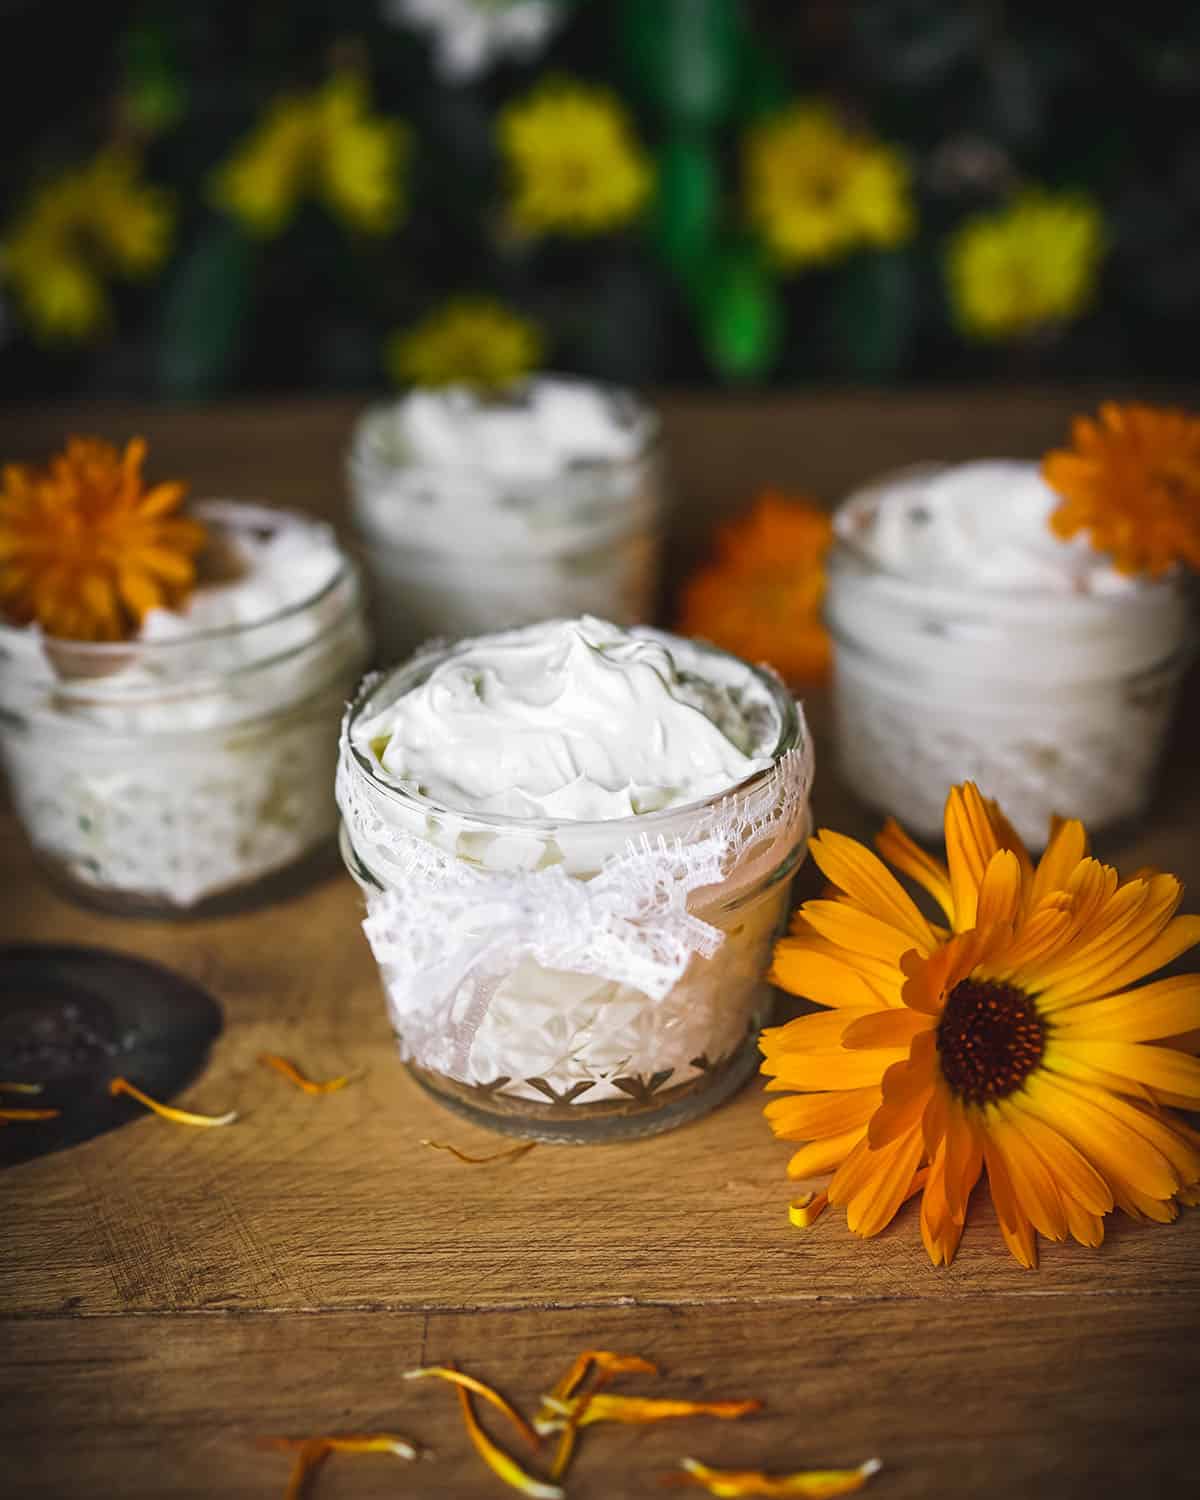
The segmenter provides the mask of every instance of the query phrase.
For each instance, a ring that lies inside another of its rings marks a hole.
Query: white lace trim
[[[688,908],[693,893],[729,880],[746,855],[786,833],[789,848],[806,837],[813,758],[808,734],[755,787],[728,796],[698,815],[685,837],[630,839],[588,880],[572,876],[560,865],[530,870],[483,870],[382,818],[363,772],[355,766],[344,732],[336,793],[353,852],[369,872],[387,884],[382,890],[368,885],[364,929],[381,970],[403,1053],[422,1066],[466,1079],[471,1048],[497,986],[526,958],[547,969],[590,975],[640,991],[654,1005],[666,999],[694,956],[712,957],[725,935]],[[763,856],[762,876],[780,861]]]

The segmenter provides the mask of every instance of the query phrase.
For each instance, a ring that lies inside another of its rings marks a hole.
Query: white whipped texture
[[[503,395],[491,396],[463,387],[414,391],[391,405],[367,414],[359,437],[376,455],[398,468],[412,467],[451,471],[455,483],[476,498],[497,497],[506,486],[545,482],[575,466],[630,460],[644,447],[654,423],[647,410],[625,392],[562,377],[543,377],[530,380]]]
[[[212,502],[200,509],[203,517],[220,532],[229,575],[209,582],[202,580],[178,610],[152,609],[144,619],[137,637],[144,641],[181,640],[193,635],[257,625],[280,613],[310,601],[331,582],[342,567],[342,556],[331,528],[296,515],[223,502]],[[249,524],[257,514],[263,519],[260,528]]]
[[[1007,460],[982,460],[944,467],[924,467],[894,475],[854,495],[838,512],[834,521],[839,537],[882,568],[913,580],[975,589],[1037,593],[1129,593],[1145,586],[1115,570],[1109,558],[1093,549],[1084,535],[1065,542],[1051,532],[1049,521],[1061,498],[1046,484],[1036,463]]]
[[[584,821],[617,819],[679,806],[719,794],[769,766],[778,728],[768,696],[744,665],[588,617],[546,622],[464,643],[418,686],[354,727],[354,741],[391,781],[453,809],[512,816]]]

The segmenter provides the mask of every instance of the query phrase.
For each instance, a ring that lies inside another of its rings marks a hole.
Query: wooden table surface
[[[650,1141],[590,1148],[540,1146],[520,1161],[474,1169],[419,1144],[428,1135],[478,1151],[496,1141],[431,1104],[398,1065],[352,882],[339,872],[296,899],[238,918],[162,924],[93,915],[59,900],[36,873],[12,816],[0,817],[0,940],[99,943],[165,962],[203,984],[222,1004],[226,1024],[205,1072],[179,1101],[206,1111],[240,1110],[233,1128],[194,1132],[147,1117],[83,1145],[0,1174],[0,1493],[21,1500],[74,1496],[282,1496],[289,1460],[255,1448],[258,1435],[393,1428],[427,1442],[437,1457],[412,1469],[385,1458],[335,1459],[318,1481],[321,1498],[508,1493],[469,1449],[451,1392],[434,1382],[403,1385],[398,1373],[419,1362],[459,1362],[529,1404],[584,1345],[639,1351],[661,1362],[660,1392],[764,1398],[766,1413],[739,1423],[596,1429],[586,1435],[569,1487],[577,1500],[655,1494],[656,1477],[686,1452],[725,1466],[849,1465],[878,1454],[886,1467],[869,1491],[878,1498],[1181,1495],[1194,1483],[1194,1386],[1200,1367],[1200,1212],[1164,1229],[1112,1218],[1102,1250],[1044,1244],[1040,1272],[1024,1272],[1007,1256],[981,1189],[956,1264],[934,1271],[921,1248],[913,1204],[877,1240],[856,1241],[833,1211],[807,1232],[788,1225],[787,1144],[771,1140],[756,1083],[709,1118]],[[676,572],[701,550],[712,523],[765,482],[810,488],[829,500],[886,466],[931,457],[1037,453],[1062,437],[1070,414],[1096,394],[1002,393],[671,400],[665,408],[679,499],[672,556]],[[41,454],[69,429],[149,435],[156,473],[190,475],[198,492],[255,496],[336,516],[341,504],[340,456],[355,407],[342,401],[194,409],[68,408],[0,413],[0,454]],[[1180,733],[1148,825],[1109,854],[1130,867],[1161,863],[1200,890],[1200,792],[1187,733]],[[862,837],[872,826],[838,786],[824,742],[825,707],[817,698],[817,819]],[[362,1080],[334,1095],[308,1098],[255,1064],[263,1050],[285,1053],[317,1073],[363,1070]]]

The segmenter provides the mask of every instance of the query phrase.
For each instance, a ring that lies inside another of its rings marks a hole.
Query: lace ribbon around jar
[[[363,926],[386,986],[393,1021],[405,1059],[454,1078],[467,1079],[470,1052],[498,985],[527,959],[546,969],[589,975],[640,991],[654,1004],[665,1000],[694,957],[713,957],[725,935],[688,908],[693,893],[740,876],[743,859],[758,867],[757,846],[772,850],[782,835],[794,847],[809,833],[808,795],[813,773],[812,745],[807,737],[746,788],[698,810],[684,837],[640,835],[607,855],[588,879],[570,874],[561,863],[538,869],[483,869],[381,816],[377,791],[364,778],[344,735],[336,792],[349,841],[364,874],[367,914]]]

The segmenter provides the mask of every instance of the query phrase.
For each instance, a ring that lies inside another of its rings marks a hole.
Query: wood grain
[[[739,1428],[603,1433],[585,1447],[572,1496],[653,1493],[653,1476],[685,1450],[719,1463],[852,1462],[878,1451],[888,1464],[879,1496],[1165,1494],[1192,1465],[1184,1400],[1197,1363],[1200,1214],[1158,1229],[1114,1219],[1102,1250],[1048,1245],[1038,1274],[1021,1271],[1002,1248],[989,1207],[979,1203],[955,1266],[935,1272],[924,1257],[911,1207],[877,1240],[857,1242],[832,1213],[806,1233],[787,1225],[786,1145],[770,1139],[755,1085],[711,1117],[655,1140],[585,1149],[542,1146],[518,1162],[472,1169],[419,1145],[425,1135],[484,1150],[494,1139],[444,1113],[412,1084],[397,1061],[352,882],[340,874],[264,912],[200,922],[157,923],[106,918],[65,904],[37,876],[14,818],[0,813],[0,941],[96,942],[169,963],[219,999],[227,1024],[206,1071],[179,1102],[207,1111],[241,1110],[231,1129],[191,1132],[148,1118],[69,1151],[0,1174],[0,1464],[13,1496],[282,1494],[287,1461],[253,1450],[256,1433],[399,1424],[439,1450],[414,1478],[378,1458],[331,1465],[319,1495],[497,1493],[467,1447],[445,1391],[395,1389],[395,1372],[422,1358],[458,1359],[528,1400],[579,1346],[597,1342],[656,1354],[688,1393],[765,1395],[771,1415]],[[813,488],[830,501],[872,472],[925,457],[1036,452],[1061,435],[1080,395],[1001,392],[964,399],[942,394],[666,403],[676,481],[675,572],[699,552],[713,524],[766,480]],[[198,493],[253,494],[338,517],[341,449],[355,409],[343,401],[198,410],[118,407],[0,413],[0,453],[40,454],[66,430],[149,433],[160,471],[190,473]],[[1127,866],[1163,864],[1200,889],[1200,784],[1193,761],[1198,706],[1193,692],[1151,816],[1135,837],[1102,851]],[[819,694],[807,704],[818,740],[817,818],[861,838],[876,824],[841,788],[826,738],[827,704]],[[260,1051],[282,1052],[315,1074],[363,1070],[362,1080],[330,1097],[308,1098],[256,1063]]]
[[[319,1500],[438,1494],[471,1499],[507,1494],[470,1449],[451,1392],[438,1383],[400,1381],[402,1370],[427,1361],[454,1362],[495,1383],[528,1411],[580,1348],[597,1345],[653,1356],[661,1378],[637,1377],[623,1389],[688,1397],[760,1397],[766,1412],[736,1423],[690,1420],[643,1429],[595,1428],[585,1433],[568,1491],[573,1500],[659,1494],[655,1480],[687,1454],[728,1467],[848,1466],[878,1455],[886,1466],[868,1494],[887,1500],[937,1496],[1011,1496],[1022,1500],[1184,1495],[1189,1485],[1195,1380],[1200,1376],[1196,1302],[1171,1293],[1127,1299],[1069,1296],[1047,1300],[1024,1291],[995,1304],[947,1302],[752,1303],[745,1306],[298,1315],[213,1315],[0,1323],[0,1452],[10,1455],[6,1477],[19,1500],[59,1500],[86,1474],[89,1493],[141,1500],[170,1496],[254,1500],[283,1494],[289,1460],[255,1448],[259,1435],[386,1429],[413,1437],[434,1452],[413,1468],[384,1457],[335,1459],[320,1476]]]

